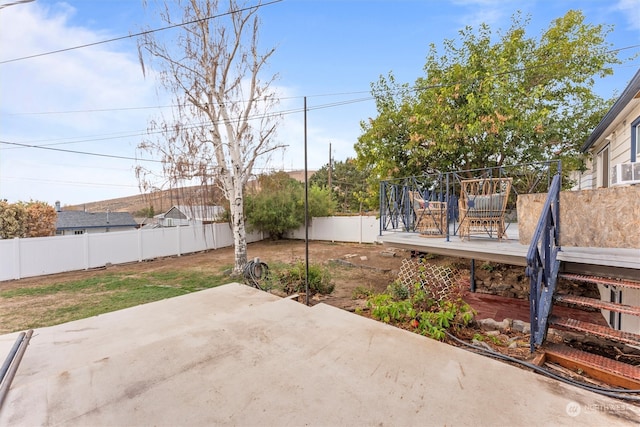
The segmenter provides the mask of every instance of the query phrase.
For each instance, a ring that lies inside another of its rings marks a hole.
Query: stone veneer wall
[[[565,246],[615,248],[640,248],[640,185],[632,185],[591,190],[571,191],[563,191],[560,195],[560,245]],[[518,196],[517,205],[519,240],[521,244],[529,245],[536,226],[546,198],[547,194],[527,194]]]

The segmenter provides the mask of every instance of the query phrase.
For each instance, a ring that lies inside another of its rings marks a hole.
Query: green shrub
[[[392,296],[388,294],[378,294],[373,296],[367,301],[367,306],[371,309],[371,313],[373,317],[386,323],[395,322],[400,322],[408,320],[415,317],[416,314],[409,300],[399,301],[394,301]]]
[[[288,294],[291,294],[305,291],[305,262],[299,262],[292,265],[281,266],[271,269],[271,275],[269,288],[276,288],[280,289]],[[308,281],[310,294],[319,293],[324,295],[332,293],[335,286],[331,281],[331,276],[328,269],[320,265],[314,264],[309,264],[309,270]]]
[[[250,230],[257,230],[269,233],[272,239],[281,239],[287,231],[294,230],[304,224],[305,218],[304,185],[292,178],[286,172],[276,172],[271,174],[261,175],[258,180],[261,191],[255,194],[248,193],[245,198],[245,212],[246,220]],[[308,192],[309,210],[309,217],[329,216],[333,213],[334,205],[329,189],[310,187]]]
[[[409,289],[403,285],[400,281],[396,280],[390,284],[387,288],[386,292],[390,295],[396,300],[404,300],[410,297]]]
[[[413,328],[419,333],[438,340],[443,340],[446,336],[446,330],[467,326],[473,318],[474,312],[470,306],[460,299],[456,301],[445,300],[438,302],[428,297],[418,284],[415,288],[413,295],[404,299],[398,300],[398,293],[402,293],[399,289],[404,289],[408,295],[408,291],[405,287],[401,287],[397,286],[389,286],[386,293],[373,295],[367,300],[367,305],[370,309],[373,318],[388,323],[409,326]]]

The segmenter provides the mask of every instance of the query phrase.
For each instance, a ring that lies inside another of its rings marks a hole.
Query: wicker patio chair
[[[460,221],[459,234],[462,239],[469,238],[471,234],[487,234],[490,238],[495,236],[499,239],[506,237],[505,216],[507,203],[512,184],[512,178],[482,178],[482,179],[461,180],[461,195],[459,201],[459,215]]]
[[[447,219],[447,202],[441,202],[424,200],[418,191],[409,191],[410,200],[415,218],[415,230],[419,232],[421,236],[430,237],[437,237],[446,235]]]

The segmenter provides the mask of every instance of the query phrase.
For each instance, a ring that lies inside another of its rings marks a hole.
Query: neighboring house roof
[[[102,212],[92,213],[81,211],[57,211],[56,230],[75,229],[125,227],[129,227],[136,228],[137,224],[132,215],[126,212]]]
[[[621,113],[624,109],[636,96],[640,90],[640,68],[625,89],[622,94],[610,109],[585,142],[581,149],[582,153],[588,151],[606,130]]]
[[[155,217],[158,218],[171,218],[204,221],[212,221],[220,219],[224,212],[224,208],[220,206],[198,205],[197,206],[179,205],[175,205],[166,212]]]

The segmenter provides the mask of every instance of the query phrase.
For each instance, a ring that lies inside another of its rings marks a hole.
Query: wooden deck
[[[513,265],[526,266],[526,257],[529,247],[518,242],[517,224],[510,224],[507,230],[509,238],[500,240],[494,238],[473,236],[464,240],[457,236],[450,236],[448,240],[443,237],[424,237],[417,233],[405,232],[386,232],[377,239],[386,246],[456,257],[503,263]],[[616,275],[617,277],[637,280],[640,276],[640,249],[563,247],[557,257],[562,263],[562,271],[583,274]]]

